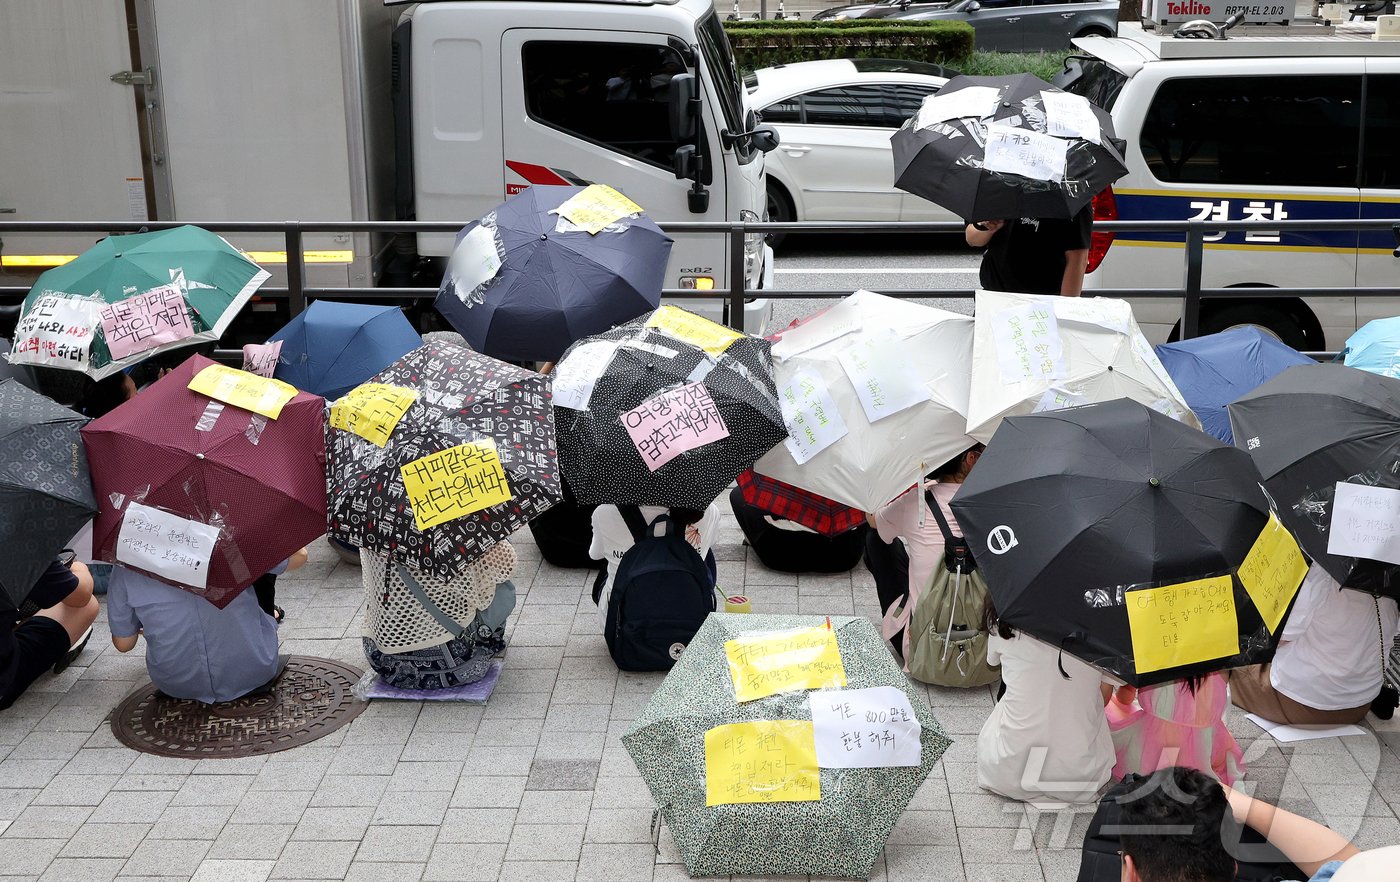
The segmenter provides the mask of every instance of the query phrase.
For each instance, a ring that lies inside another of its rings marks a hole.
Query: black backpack
[[[619,669],[633,671],[665,671],[671,668],[709,614],[716,609],[714,588],[706,565],[671,518],[663,513],[649,527],[637,506],[617,506],[635,541],[619,562],[609,600],[604,636],[611,655]]]

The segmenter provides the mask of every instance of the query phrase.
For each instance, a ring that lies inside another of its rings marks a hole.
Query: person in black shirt
[[[99,611],[99,603],[92,593],[92,580],[85,565],[75,560],[67,564],[53,561],[31,590],[26,600],[41,609],[17,625],[21,613],[9,604],[0,605],[0,710],[10,707],[41,674],[64,663],[92,624]]]
[[[971,247],[986,247],[980,273],[980,284],[983,289],[1017,293],[1080,296],[1086,268],[1092,221],[1092,209],[1087,206],[1071,219],[1021,218],[973,222],[966,226],[965,239]]]

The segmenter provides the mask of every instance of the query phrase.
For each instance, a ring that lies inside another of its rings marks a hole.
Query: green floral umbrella
[[[72,261],[41,274],[25,298],[9,362],[81,371],[98,380],[161,352],[218,339],[238,312],[270,275],[220,237],[198,227],[187,225],[171,229],[105,238]]]
[[[691,876],[758,875],[812,875],[867,878],[899,816],[950,743],[918,689],[903,675],[871,621],[862,617],[711,614],[622,741],[652,792]],[[834,692],[804,690],[783,692],[738,704],[724,644],[746,634],[827,626],[833,627],[848,690],[893,686],[906,696],[919,725],[916,767],[830,768],[823,762],[818,772],[820,797],[803,801],[761,801],[707,805],[707,792],[714,794],[714,780],[707,781],[706,732],[729,724],[773,720],[796,721],[813,720],[808,696],[836,698]]]

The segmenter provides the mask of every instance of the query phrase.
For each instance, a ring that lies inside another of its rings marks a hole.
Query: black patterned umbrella
[[[771,373],[768,341],[736,332],[673,306],[664,306],[652,314],[577,343],[567,351],[555,374],[555,412],[562,472],[579,503],[651,505],[703,509],[767,451],[787,437]]]
[[[331,406],[327,431],[328,523],[330,536],[375,551],[435,576],[453,576],[495,544],[561,500],[548,378],[448,343],[435,341],[417,348]]]
[[[15,378],[0,379],[0,550],[0,602],[20,606],[44,570],[71,537],[96,513],[85,451],[78,431],[87,419],[20,384]]]

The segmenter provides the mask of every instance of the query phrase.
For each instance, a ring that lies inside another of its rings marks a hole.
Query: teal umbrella
[[[98,380],[161,352],[218,339],[244,304],[270,275],[219,236],[188,224],[178,228],[104,238],[73,261],[42,273],[26,297],[17,326],[9,362],[81,371]]]

